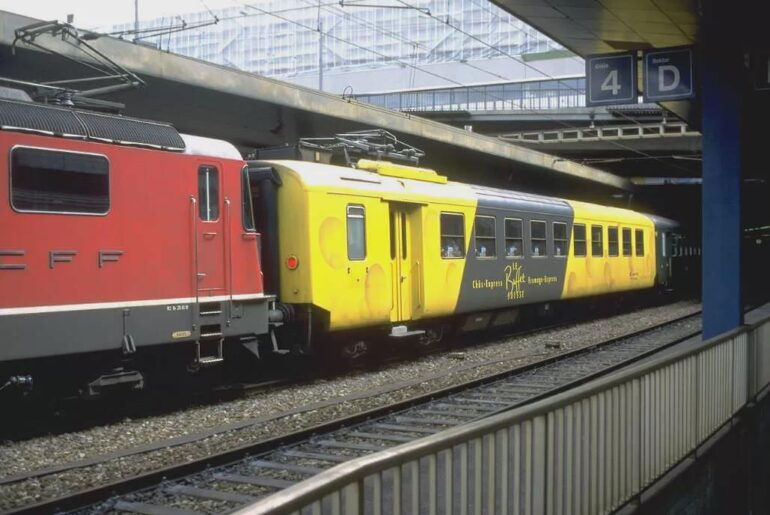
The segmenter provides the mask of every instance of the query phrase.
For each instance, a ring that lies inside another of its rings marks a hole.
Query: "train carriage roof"
[[[471,185],[471,188],[476,195],[479,201],[479,207],[488,207],[545,214],[559,216],[568,217],[572,216],[572,210],[568,202],[562,199],[558,198],[488,187]]]
[[[360,194],[390,197],[398,196],[397,200],[412,201],[451,201],[457,203],[478,203],[479,207],[490,207],[567,217],[571,217],[576,210],[580,210],[581,215],[597,221],[624,221],[629,223],[650,224],[652,220],[649,216],[627,209],[606,206],[496,188],[471,185],[451,181],[441,183],[389,176],[370,171],[341,166],[302,161],[276,161],[260,161],[259,165],[270,166],[293,172],[307,190],[344,190]]]
[[[302,183],[307,190],[343,190],[369,196],[374,194],[392,198],[397,197],[406,201],[424,202],[430,200],[450,200],[455,203],[469,204],[475,202],[475,196],[470,187],[464,184],[451,182],[439,183],[381,175],[379,173],[348,167],[301,161],[261,161],[261,165],[272,166],[280,170],[291,171]]]

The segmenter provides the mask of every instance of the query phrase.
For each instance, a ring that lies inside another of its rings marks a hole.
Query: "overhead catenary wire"
[[[382,34],[390,37],[404,43],[411,45],[415,48],[419,48],[430,51],[431,49],[420,43],[403,36],[397,32],[387,29],[381,27],[374,22],[358,17],[339,8],[334,6],[332,7],[324,7],[324,11],[334,14],[340,14],[346,18],[363,24]],[[490,75],[502,80],[511,81],[511,79],[494,72],[464,61],[463,65]],[[371,7],[371,6],[363,4],[340,4],[344,7]],[[414,58],[413,65],[417,67],[417,52],[413,53]],[[306,3],[312,5],[312,0],[302,0]],[[412,74],[416,69],[411,67]],[[414,74],[411,79],[413,82]]]

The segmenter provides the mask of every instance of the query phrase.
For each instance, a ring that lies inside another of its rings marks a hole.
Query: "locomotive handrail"
[[[229,198],[225,196],[224,200],[225,206],[225,238],[224,238],[227,255],[227,274],[229,303],[228,316],[228,321],[231,319],[233,298],[233,281],[232,252],[231,217],[232,219],[231,208],[231,202]]]
[[[192,281],[192,295],[199,303],[198,286],[198,273],[199,269],[198,252],[197,216],[197,199],[192,194],[189,197],[190,202],[191,220],[191,226],[192,244],[191,246],[193,254],[192,259],[193,266]],[[193,317],[193,323],[196,321]]]
[[[616,509],[631,500],[725,426],[751,400],[766,395],[770,378],[770,305],[765,305],[756,322],[707,341],[687,346],[535,403],[445,431],[400,446],[346,462],[257,502],[236,513],[253,515],[279,513],[320,512],[323,503],[330,502],[336,514],[361,514],[368,507],[381,514],[384,485],[392,485],[393,507],[411,502],[413,512],[435,511],[439,502],[451,508],[457,500],[452,489],[459,489],[461,503],[471,499],[468,489],[472,490],[477,512],[482,513],[482,502],[507,507],[511,499],[533,512],[546,512],[548,506],[562,512],[578,511],[573,502],[583,507],[582,511],[605,512]]]

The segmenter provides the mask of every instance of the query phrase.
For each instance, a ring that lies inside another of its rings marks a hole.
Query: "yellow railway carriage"
[[[290,306],[297,319],[306,319],[308,331],[330,333],[377,328],[396,336],[426,335],[438,323],[452,322],[467,330],[515,322],[520,306],[637,289],[645,289],[667,280],[667,270],[659,261],[665,253],[660,247],[673,224],[634,211],[453,182],[431,170],[363,160],[354,168],[299,161],[267,161],[250,163],[250,170],[270,170],[276,175],[273,201],[252,177],[252,188],[257,190],[256,204],[274,205],[277,241],[263,240],[263,253],[272,253],[277,275],[273,289],[283,305]],[[272,259],[264,258],[266,271]],[[263,225],[263,235],[271,229]]]
[[[568,201],[574,212],[573,227],[562,299],[653,287],[655,281],[654,224],[650,217],[628,210],[573,201]]]

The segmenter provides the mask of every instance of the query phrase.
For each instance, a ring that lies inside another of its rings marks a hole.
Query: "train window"
[[[547,256],[546,239],[546,221],[531,221],[530,224],[531,246],[531,255],[535,257],[540,257]]]
[[[363,206],[359,205],[347,205],[347,247],[349,260],[364,260],[366,255],[365,232],[365,210]]]
[[[608,252],[609,256],[619,256],[618,227],[608,227]]]
[[[457,213],[441,213],[440,218],[441,248],[441,256],[444,258],[463,258],[465,246],[464,239],[464,215]]]
[[[567,224],[560,222],[553,222],[553,228],[554,250],[554,255],[558,257],[566,257],[568,251]]]
[[[622,228],[622,252],[623,256],[631,256],[632,252],[631,232],[631,228]]]
[[[578,257],[587,256],[586,235],[586,229],[585,225],[581,224],[574,224],[573,227],[574,255]]]
[[[635,229],[635,238],[636,256],[644,256],[645,252],[644,251],[644,233],[642,229]]]
[[[603,227],[599,225],[591,225],[591,234],[592,256],[596,256],[601,257],[604,255],[603,248]]]
[[[242,218],[244,231],[255,231],[255,223],[252,205],[251,192],[248,174],[248,168],[244,167],[242,171]]]
[[[495,217],[485,216],[477,216],[475,219],[475,246],[477,258],[496,258],[496,221]]]
[[[505,218],[505,247],[506,257],[510,258],[521,257],[523,256],[523,231],[522,220],[519,219]]]
[[[97,215],[107,214],[110,206],[109,185],[109,163],[106,157],[98,155],[20,147],[11,151],[11,205],[16,211]]]
[[[199,168],[198,177],[198,190],[199,218],[203,221],[216,221],[219,217],[219,192],[218,169],[212,166],[204,165]]]

